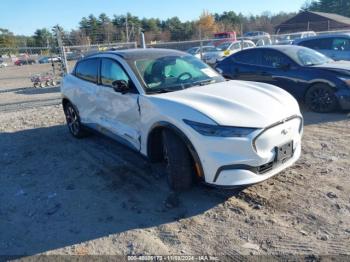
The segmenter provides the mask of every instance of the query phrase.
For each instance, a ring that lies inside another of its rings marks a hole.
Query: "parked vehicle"
[[[85,126],[99,131],[124,143],[154,162],[165,162],[169,185],[176,190],[189,188],[195,179],[199,179],[209,184],[221,186],[232,186],[252,184],[269,178],[291,165],[299,158],[301,150],[302,118],[297,101],[289,94],[281,89],[271,85],[238,81],[227,81],[214,70],[200,60],[186,53],[173,50],[157,49],[131,49],[95,54],[78,61],[72,73],[65,76],[61,85],[62,101],[68,127],[72,135],[79,138],[85,135]]]
[[[13,63],[17,66],[27,65],[31,65],[36,63],[36,60],[31,58],[21,58],[19,59],[18,59]]]
[[[1,58],[0,61],[0,68],[3,68],[8,66],[7,63],[5,63]]]
[[[67,62],[68,61],[78,60],[84,57],[84,55],[78,52],[67,52],[66,55]]]
[[[260,31],[250,31],[252,32],[247,32],[242,36],[246,38],[252,38],[250,39],[265,37],[270,37],[270,34],[266,32]]]
[[[304,101],[311,110],[318,112],[331,112],[339,107],[343,109],[350,109],[350,62],[336,62],[328,58],[320,53],[308,48],[297,46],[270,46],[268,47],[260,47],[239,52],[225,59],[216,66],[217,70],[229,79],[236,79],[262,82],[272,84],[280,87],[284,89],[301,101]]]
[[[190,48],[191,49],[187,50],[187,54],[188,53],[200,59],[201,57],[200,53],[201,51],[201,47],[202,49],[202,55],[203,57],[206,53],[210,52],[214,52],[219,50],[213,46],[201,46],[203,47],[198,46],[200,47],[196,47]]]
[[[248,32],[243,35],[244,39],[253,41],[256,46],[272,45],[272,41],[270,35],[271,34],[261,31],[251,31],[253,32]]]
[[[214,36],[215,40],[210,43],[209,45],[218,46],[223,43],[229,41],[236,41],[237,39],[237,35],[235,31],[230,31],[232,32],[223,32],[215,33]]]
[[[330,35],[323,35],[295,40],[293,44],[299,45],[313,49],[335,60],[350,60],[350,34],[332,34]]]
[[[48,63],[57,62],[61,62],[61,57],[57,56],[49,57],[46,56],[41,58],[37,61],[41,64]]]
[[[232,54],[241,50],[242,50],[242,42],[243,42],[243,49],[245,49],[255,47],[255,45],[252,41],[248,40],[243,40],[245,41],[224,42],[216,48],[218,50],[211,52],[207,52],[203,57],[203,61],[204,61],[209,64],[214,64],[228,56]]]
[[[316,36],[316,33],[313,31],[305,31],[307,32],[302,32],[289,34],[285,34],[280,36],[276,39],[275,44],[282,45],[288,45],[292,44],[295,40],[300,39],[306,38],[309,37]]]

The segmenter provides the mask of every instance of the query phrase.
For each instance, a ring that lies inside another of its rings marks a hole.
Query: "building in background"
[[[331,13],[316,12],[308,11],[304,11],[291,18],[286,21],[275,27],[276,34],[290,33],[304,31],[314,31],[318,32],[322,31],[345,30],[350,29],[350,18],[343,16]]]

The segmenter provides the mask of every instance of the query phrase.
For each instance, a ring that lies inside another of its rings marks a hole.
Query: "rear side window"
[[[339,51],[350,51],[350,39],[346,38],[334,38],[332,42],[332,50]]]
[[[249,50],[245,51],[242,51],[235,54],[232,57],[236,62],[246,64],[259,65],[260,63],[260,52],[257,50]]]
[[[269,67],[273,67],[275,68],[281,66],[279,65],[283,65],[291,63],[290,59],[283,54],[277,51],[273,50],[267,50],[263,52],[262,57],[262,65],[265,66]]]
[[[79,62],[75,70],[75,76],[81,79],[92,82],[96,83],[97,82],[98,74],[98,64],[99,60],[97,59],[88,59]]]
[[[325,38],[323,39],[315,39],[301,42],[299,45],[313,49],[324,50],[330,50],[331,48],[332,43],[332,39],[330,38]]]

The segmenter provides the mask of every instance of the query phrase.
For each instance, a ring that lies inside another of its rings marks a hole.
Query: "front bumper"
[[[299,145],[295,150],[292,158],[288,159],[287,161],[282,164],[275,163],[271,162],[270,163],[273,163],[272,168],[267,172],[261,174],[254,171],[261,167],[251,167],[247,166],[242,169],[238,168],[231,169],[227,166],[229,168],[219,169],[216,181],[212,184],[219,186],[234,186],[255,184],[263,181],[279,173],[293,164],[298,160],[301,154],[301,146]],[[266,164],[261,166],[269,166],[269,162]]]
[[[282,121],[264,129],[258,130],[248,137],[231,137],[227,138],[209,137],[199,136],[201,137],[191,139],[199,156],[202,166],[206,183],[219,186],[237,186],[258,183],[275,175],[291,165],[300,157],[301,150],[302,122],[302,118],[298,116],[288,120]],[[293,155],[287,160],[283,162],[277,161],[276,148],[284,144],[293,141]]]

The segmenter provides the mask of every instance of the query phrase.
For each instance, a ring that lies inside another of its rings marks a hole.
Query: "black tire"
[[[164,130],[162,134],[163,138],[163,152],[166,165],[167,180],[170,188],[176,191],[182,191],[191,188],[194,179],[194,175],[193,162],[189,151],[185,144],[180,137],[173,132],[168,130]]]
[[[82,138],[86,136],[86,132],[83,128],[82,124],[81,124],[79,115],[77,111],[74,107],[70,102],[67,102],[64,106],[64,111],[66,118],[67,125],[70,132],[74,137],[78,138]]]
[[[305,102],[309,109],[315,112],[324,113],[332,112],[332,111],[336,110],[338,106],[338,102],[333,90],[329,85],[320,83],[321,84],[316,84],[310,87],[305,96]]]

